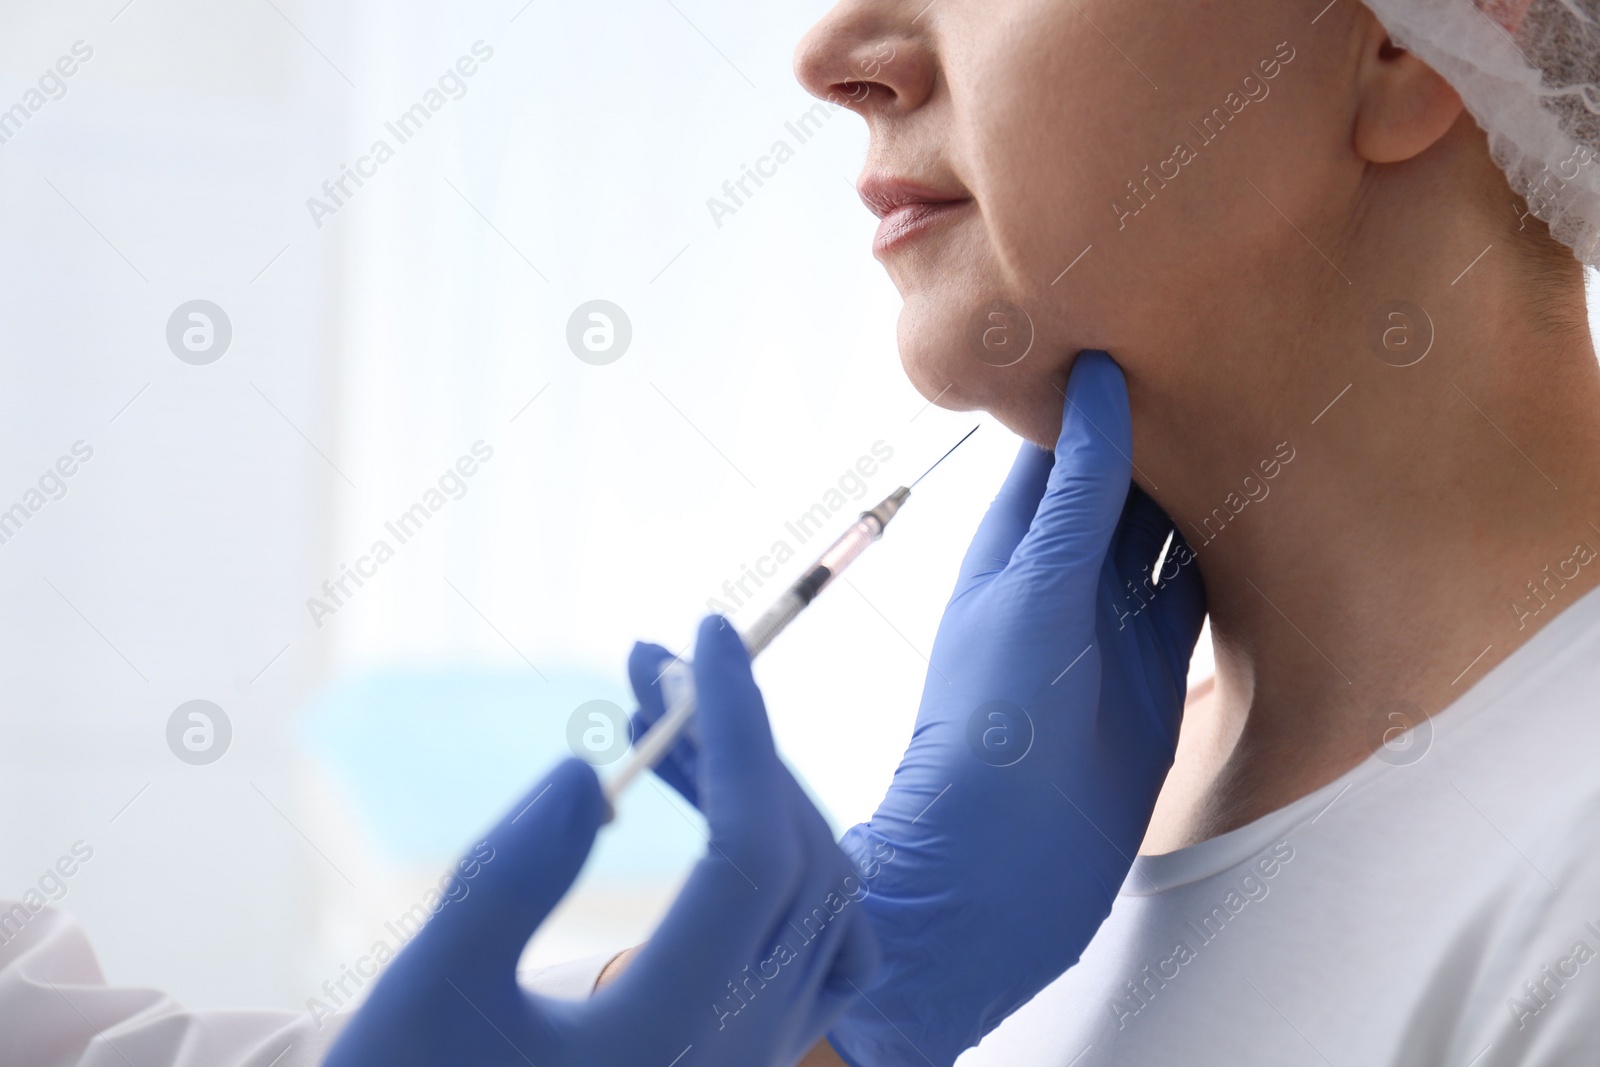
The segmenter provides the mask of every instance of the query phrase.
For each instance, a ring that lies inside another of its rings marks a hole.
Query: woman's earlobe
[[[1443,137],[1455,123],[1464,106],[1459,94],[1444,78],[1413,53],[1399,47],[1386,35],[1369,55],[1363,79],[1354,135],[1354,149],[1371,163],[1397,163],[1420,155]]]

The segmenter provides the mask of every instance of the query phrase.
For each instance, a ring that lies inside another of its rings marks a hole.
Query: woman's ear
[[[1414,54],[1395,45],[1374,16],[1366,41],[1362,64],[1360,91],[1354,136],[1354,149],[1371,163],[1394,163],[1414,158],[1436,143],[1454,124],[1464,108],[1460,97],[1445,79]]]

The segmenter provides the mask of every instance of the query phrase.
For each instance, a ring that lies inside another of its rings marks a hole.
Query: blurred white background
[[[539,772],[568,751],[568,719],[589,699],[629,704],[623,662],[636,636],[681,645],[711,598],[781,540],[800,553],[776,580],[792,579],[808,554],[784,525],[817,504],[876,445],[893,453],[828,531],[917,473],[977,421],[987,425],[910,504],[888,540],[766,657],[758,671],[784,751],[838,825],[869,815],[907,738],[939,612],[966,541],[1017,445],[994,423],[929,407],[904,381],[894,349],[897,296],[868,252],[874,222],[852,190],[866,135],[854,116],[818,111],[803,145],[787,126],[814,108],[788,71],[793,45],[826,4],[627,0],[604,4],[133,0],[2,3],[0,108],[24,102],[0,146],[0,308],[6,336],[0,444],[0,510],[18,501],[79,440],[94,454],[0,549],[5,626],[0,663],[0,896],[18,897],[79,840],[94,850],[60,901],[86,925],[111,982],[165,988],[193,1007],[304,1007],[387,930]],[[622,947],[645,936],[702,841],[692,812],[649,784],[632,793],[567,904],[530,949],[530,964]],[[575,308],[598,298],[625,309],[633,338],[622,358],[601,367],[576,359],[565,338]],[[167,745],[168,717],[196,698],[221,706],[233,728],[225,756],[206,766],[183,763]],[[221,359],[192,366],[167,346],[168,317],[195,298],[223,308],[233,337]],[[493,454],[405,545],[386,530],[478,443]],[[720,221],[706,202],[782,139],[794,157]],[[382,538],[396,551],[320,621],[306,606]],[[74,47],[92,50],[58,96],[29,111],[27,92]],[[404,144],[388,127],[433,89],[444,102]],[[323,187],[359,165],[371,173],[334,203]],[[393,158],[361,164],[382,139]]]

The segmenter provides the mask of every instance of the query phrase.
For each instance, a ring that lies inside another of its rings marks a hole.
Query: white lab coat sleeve
[[[83,930],[68,915],[48,906],[35,911],[22,904],[0,900],[0,1067],[243,1067],[317,1067],[340,1030],[341,1017],[314,1021],[309,1014],[262,1010],[190,1012],[159,991],[108,986]]]

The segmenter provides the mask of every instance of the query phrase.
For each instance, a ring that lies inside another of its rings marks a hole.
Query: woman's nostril
[[[885,86],[874,85],[873,83],[858,81],[844,81],[836,84],[830,98],[833,102],[846,106],[858,106],[864,104],[871,96],[875,89],[893,96],[893,92]]]

